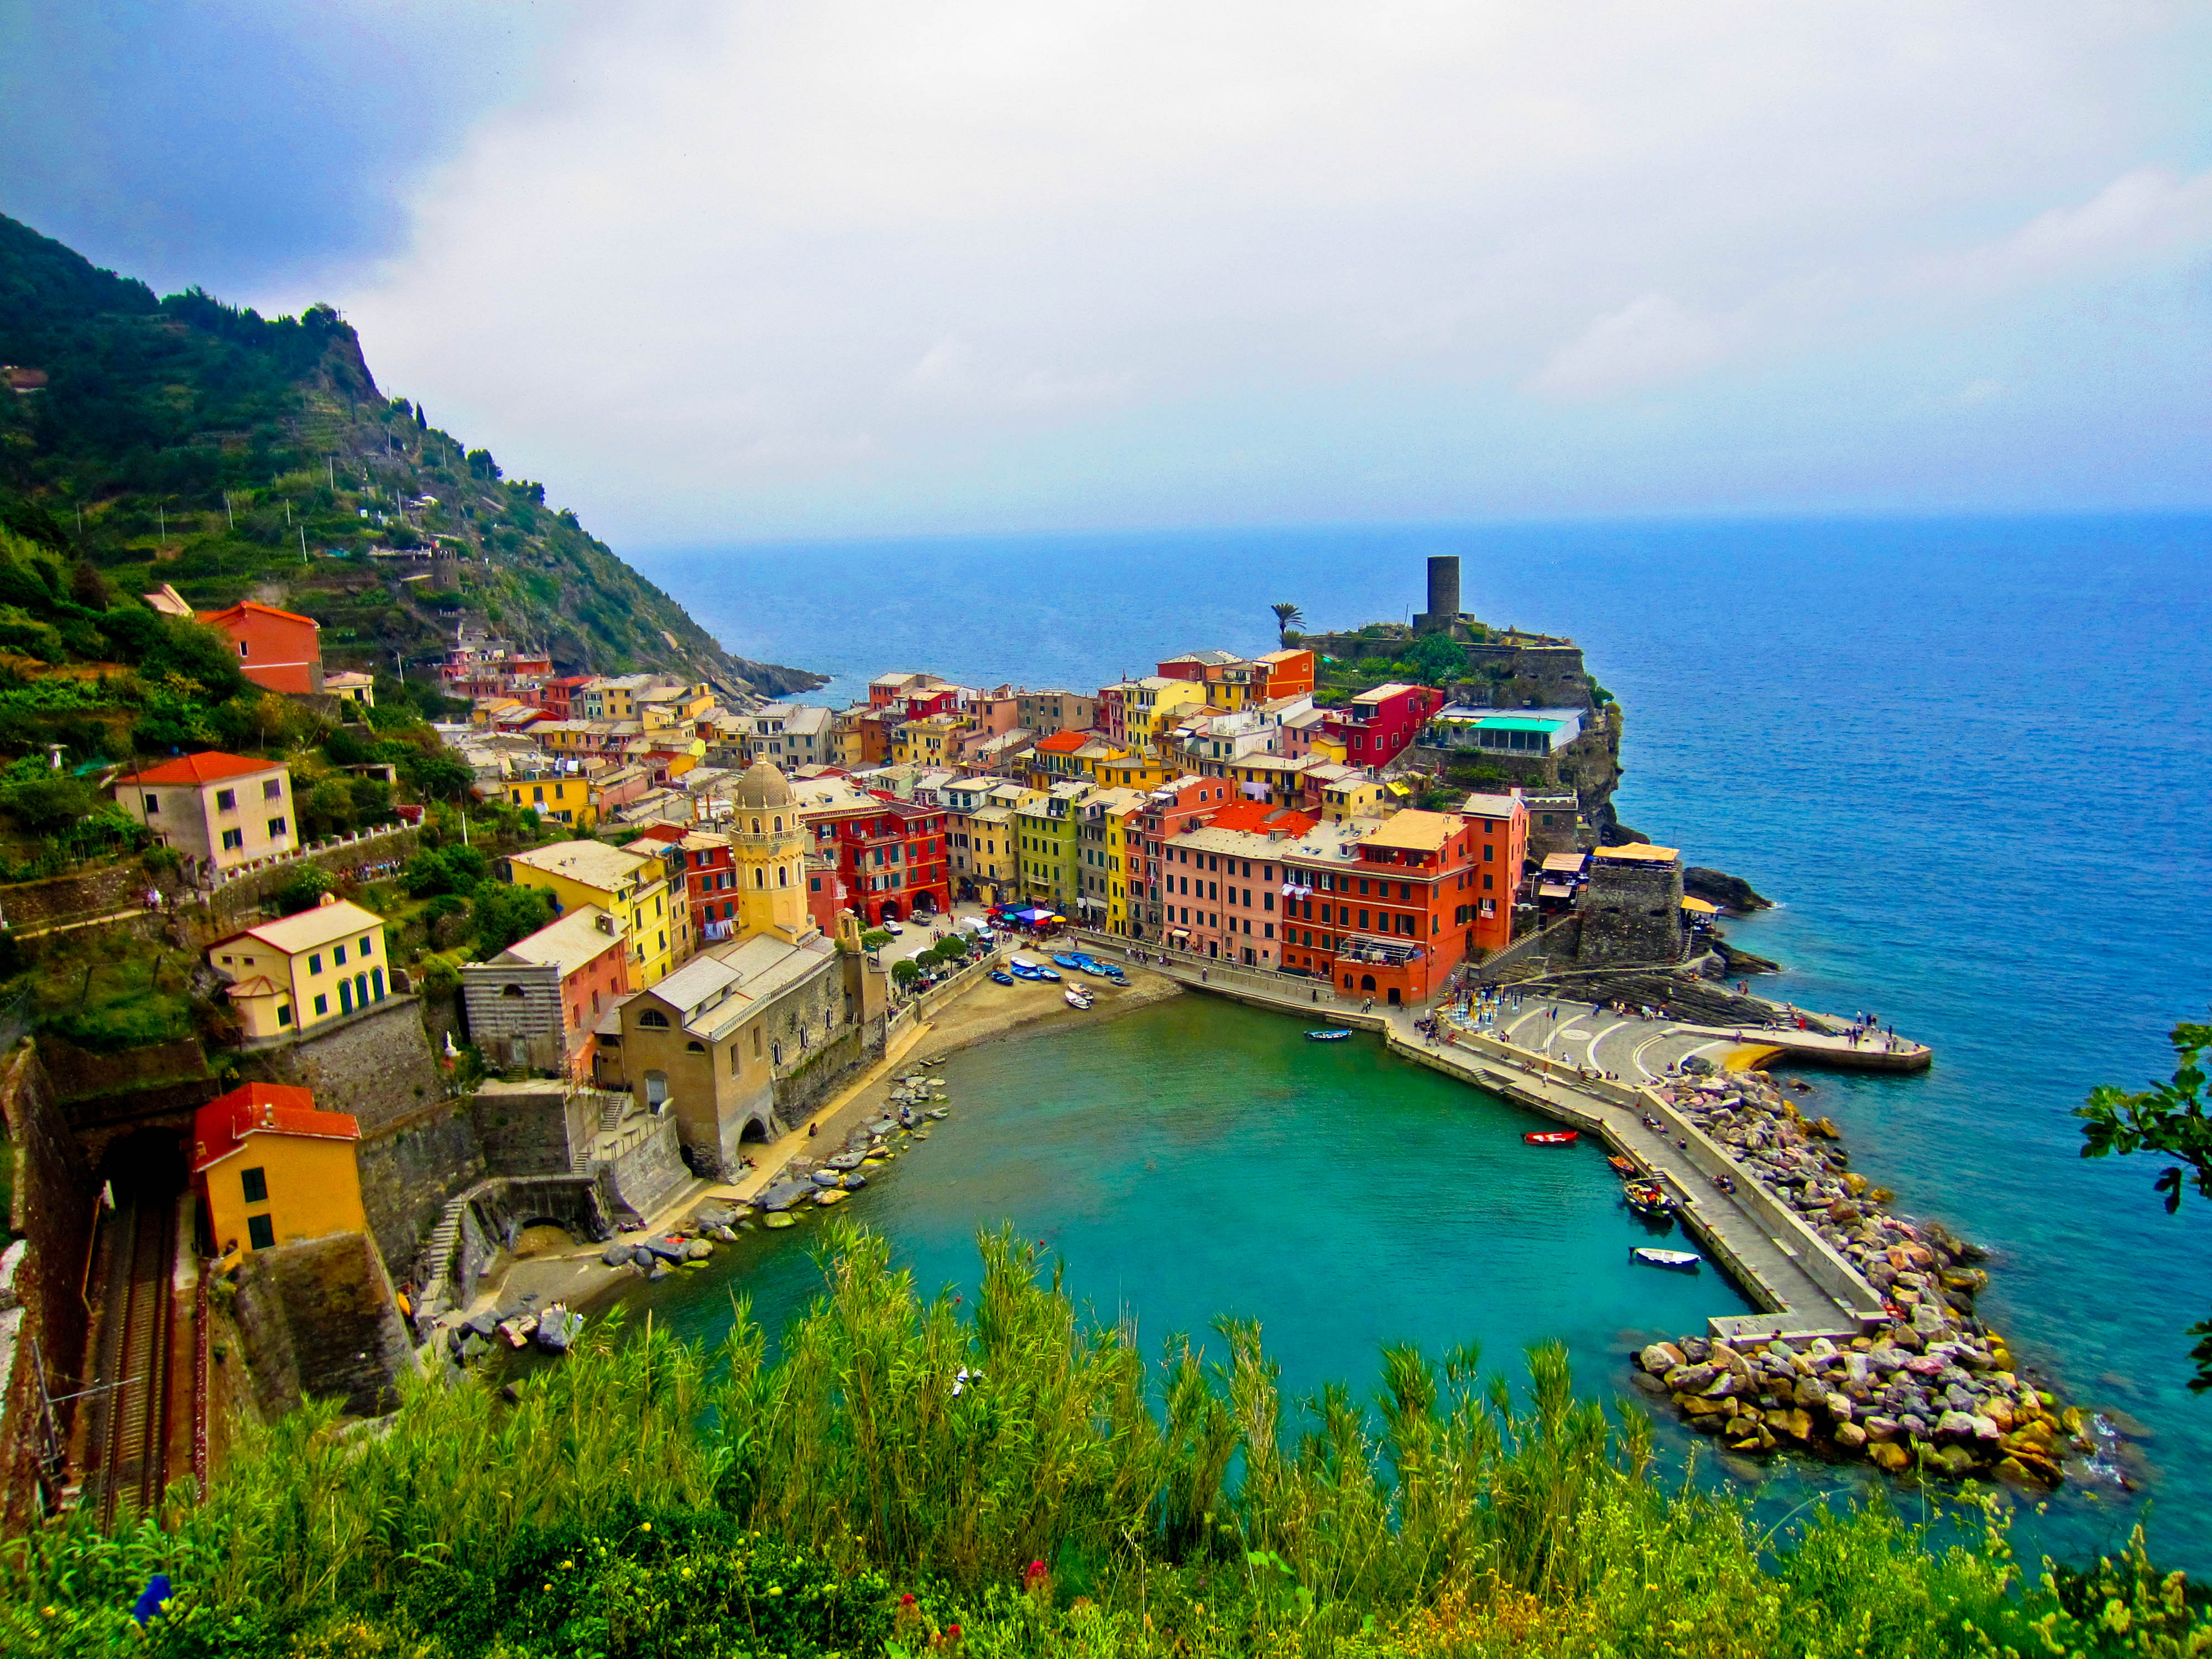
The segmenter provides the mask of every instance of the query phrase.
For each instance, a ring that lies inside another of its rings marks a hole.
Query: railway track
[[[174,1250],[178,1200],[143,1194],[118,1206],[110,1223],[112,1244],[104,1297],[86,1498],[94,1503],[103,1528],[155,1510],[166,1487]]]

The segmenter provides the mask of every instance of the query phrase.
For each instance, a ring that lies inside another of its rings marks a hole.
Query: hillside
[[[0,215],[0,360],[10,385],[0,393],[0,524],[75,565],[89,565],[117,594],[135,595],[167,581],[201,610],[249,596],[313,616],[322,623],[326,666],[425,674],[464,626],[550,652],[560,672],[674,672],[769,696],[808,688],[821,677],[730,656],[676,603],[585,531],[571,511],[549,507],[543,484],[505,477],[494,459],[429,424],[422,409],[380,392],[353,329],[327,306],[274,320],[222,304],[198,289],[159,299],[143,283],[96,268],[69,248]]]

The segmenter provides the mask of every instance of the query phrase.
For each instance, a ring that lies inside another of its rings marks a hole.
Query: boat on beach
[[[1090,994],[1079,988],[1070,987],[1064,993],[1064,1000],[1072,1007],[1080,1010],[1087,1010],[1093,1006],[1093,999]]]
[[[1321,1042],[1334,1042],[1346,1039],[1353,1033],[1348,1029],[1310,1030],[1305,1034],[1308,1040]]]
[[[1638,1263],[1681,1272],[1696,1273],[1701,1266],[1701,1257],[1692,1252],[1649,1247],[1638,1247],[1630,1249],[1631,1259]]]
[[[1522,1138],[1525,1144],[1539,1146],[1572,1145],[1578,1140],[1580,1132],[1571,1129],[1527,1132]]]

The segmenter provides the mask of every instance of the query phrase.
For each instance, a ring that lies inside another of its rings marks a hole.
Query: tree
[[[902,958],[892,964],[890,971],[895,983],[902,988],[908,988],[921,975],[921,969],[912,958]]]
[[[309,865],[300,867],[276,893],[275,901],[282,915],[289,915],[315,908],[323,896],[332,890],[333,883],[331,877],[320,868]]]
[[[2177,1025],[2169,1036],[2179,1061],[2172,1080],[2133,1094],[2112,1085],[2095,1089],[2075,1115],[2086,1120],[2082,1157],[2127,1156],[2143,1152],[2175,1159],[2153,1182],[2169,1214],[2178,1212],[2187,1188],[2192,1186],[2199,1196],[2212,1200],[2212,1120],[2207,1117],[2206,1050],[2212,1048],[2212,1023],[2184,1023]],[[2187,1334],[2198,1339],[2191,1352],[2196,1372],[2189,1385],[2193,1391],[2212,1390],[2212,1319],[2191,1326]]]
[[[418,754],[400,763],[401,775],[425,800],[459,800],[465,799],[475,783],[475,772],[466,763],[447,754]]]
[[[1421,636],[1404,654],[1403,659],[1425,685],[1441,686],[1466,677],[1466,654],[1463,647],[1446,635],[1434,634]]]
[[[487,960],[548,924],[553,918],[550,895],[544,890],[486,881],[478,887],[470,904],[479,956]]]
[[[1269,607],[1277,619],[1279,641],[1286,645],[1290,633],[1301,628],[1304,620],[1300,607],[1293,602],[1279,602]]]

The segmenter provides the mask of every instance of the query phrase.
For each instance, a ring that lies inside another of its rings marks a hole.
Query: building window
[[[267,830],[269,839],[278,840],[287,836],[288,823],[285,817],[280,816],[270,818],[267,822]]]
[[[158,814],[160,806],[158,796],[149,793],[143,797],[145,812],[149,815]]]
[[[273,778],[264,781],[263,787],[263,799],[277,799],[282,798],[283,791],[282,780]]]
[[[248,1218],[248,1237],[251,1246],[258,1250],[274,1248],[275,1239],[272,1219],[267,1213],[252,1215]]]
[[[328,1000],[326,994],[318,994],[314,1000],[314,1012],[318,1018],[326,1016],[328,1010]]]
[[[641,1012],[638,1019],[638,1024],[641,1029],[656,1030],[669,1030],[669,1022],[665,1015],[657,1010],[649,1008]]]
[[[269,1201],[269,1194],[264,1169],[258,1167],[240,1171],[241,1186],[244,1201],[249,1204],[263,1204]]]
[[[322,957],[319,954],[312,954],[307,957],[308,969],[311,975],[320,975],[324,970]]]
[[[243,842],[243,830],[234,828],[223,830],[222,837],[222,847],[223,850],[242,850]]]
[[[292,1024],[292,1009],[289,1004],[280,1004],[277,1012],[277,1023],[280,1028],[288,1027]]]
[[[346,946],[341,944],[333,947],[333,963],[338,965],[343,965],[347,961]]]
[[[218,792],[216,798],[216,803],[218,810],[226,811],[235,810],[236,805],[235,790],[223,790]]]

